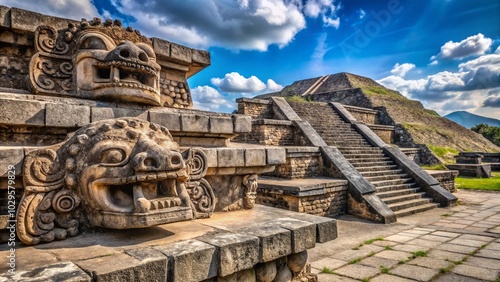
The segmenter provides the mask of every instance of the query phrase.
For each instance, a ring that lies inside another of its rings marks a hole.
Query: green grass
[[[446,159],[449,155],[458,155],[459,151],[453,148],[445,147],[443,147],[428,145],[429,149],[440,158],[442,159]]]
[[[391,274],[390,268],[384,267],[386,266],[381,265],[380,268],[381,273],[387,274]]]
[[[420,257],[427,257],[427,253],[426,251],[418,250],[420,251],[412,252],[413,256],[413,258]]]
[[[321,273],[331,274],[335,274],[335,272],[333,270],[326,266],[324,266],[321,271]]]
[[[437,165],[427,166],[422,166],[421,165],[422,169],[427,170],[448,170],[444,164],[435,164]]]
[[[455,184],[457,188],[461,189],[484,190],[496,191],[500,191],[500,173],[496,172],[497,173],[492,173],[492,178],[480,178],[462,177],[460,176],[455,179]]]
[[[409,261],[407,260],[401,260],[397,263],[401,265],[406,263],[407,262]]]
[[[285,97],[286,100],[290,102],[311,102],[311,100],[298,95],[295,95],[291,96]]]
[[[385,239],[381,237],[378,237],[364,241],[364,244],[371,244],[376,241],[382,241]]]
[[[369,257],[373,257],[376,253],[375,252],[371,252],[368,256]]]
[[[393,250],[393,249],[390,245],[386,245],[385,248],[385,250]]]
[[[351,260],[347,263],[350,264],[354,264],[359,262],[364,258],[357,258],[352,260]]]
[[[370,278],[364,278],[360,281],[365,282],[369,282],[370,280]]]
[[[444,214],[443,214],[440,216],[447,217],[448,217],[452,215],[453,214],[446,213]]]

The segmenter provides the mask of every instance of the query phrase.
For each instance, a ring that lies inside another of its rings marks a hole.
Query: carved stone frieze
[[[26,157],[23,169],[23,177],[25,192],[18,211],[18,236],[25,244],[35,244],[63,239],[78,234],[78,227],[95,226],[120,229],[137,228],[208,216],[212,213],[215,203],[214,194],[210,185],[204,178],[207,170],[207,160],[202,150],[194,148],[183,150],[173,140],[167,128],[133,118],[124,118],[93,123],[79,129],[64,142],[50,147],[33,151]]]
[[[257,197],[258,179],[258,175],[256,174],[251,174],[253,175],[248,175],[244,176],[243,181],[243,185],[245,186],[245,190],[244,195],[243,204],[245,208],[250,209],[254,207],[256,198]]]

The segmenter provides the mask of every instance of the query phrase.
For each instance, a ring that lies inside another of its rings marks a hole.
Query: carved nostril
[[[124,58],[128,58],[130,56],[130,52],[128,50],[124,49],[122,49],[119,54],[120,54],[120,56]]]
[[[153,158],[146,158],[144,161],[144,165],[147,167],[157,167],[157,161]]]
[[[144,62],[148,62],[148,55],[147,57],[146,53],[142,52],[139,54],[139,60]]]
[[[179,165],[181,162],[181,158],[179,156],[175,155],[171,158],[171,163],[174,165]]]

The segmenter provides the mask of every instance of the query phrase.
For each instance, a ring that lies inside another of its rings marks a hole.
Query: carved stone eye
[[[112,148],[111,149],[107,149],[102,152],[100,156],[100,162],[106,164],[114,164],[122,162],[125,158],[126,154],[122,149]]]
[[[102,39],[94,36],[93,37],[89,37],[87,38],[81,43],[79,48],[82,49],[92,49],[103,50],[107,50],[107,49],[106,45]]]

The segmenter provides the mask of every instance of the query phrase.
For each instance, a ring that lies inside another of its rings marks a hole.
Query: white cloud
[[[431,57],[432,61],[440,59],[462,59],[466,57],[477,55],[482,55],[486,53],[490,48],[493,41],[492,39],[486,37],[485,38],[483,34],[479,33],[469,37],[459,42],[450,41],[444,44],[441,48],[440,52],[436,55]]]
[[[392,74],[400,77],[404,77],[407,73],[416,67],[414,64],[408,63],[404,63],[402,64],[396,63],[391,71]]]
[[[500,53],[496,53],[483,55],[477,58],[461,63],[455,71],[444,71],[429,75],[425,78],[408,80],[396,75],[392,75],[377,81],[387,87],[398,91],[409,98],[421,100],[426,106],[443,113],[456,110],[469,110],[478,111],[484,107],[491,107],[497,105],[500,91],[500,57]],[[396,64],[391,73],[397,74],[398,67],[404,66]]]
[[[223,92],[232,93],[246,93],[257,94],[265,92],[269,92],[281,90],[284,87],[271,79],[267,79],[267,85],[255,76],[250,76],[248,79],[236,72],[227,73],[227,74],[222,78],[212,78],[211,81],[212,84],[217,87]]]
[[[209,86],[198,86],[191,90],[192,98],[193,98],[194,108],[203,110],[214,111],[231,111],[231,109],[235,109],[236,105],[225,97],[220,94],[217,90]]]
[[[47,0],[43,1],[35,0],[25,0],[21,1],[17,0],[2,0],[1,5],[29,10],[49,15],[78,20],[82,18],[86,18],[90,19],[99,16],[99,14],[92,1],[86,0]]]
[[[358,11],[359,17],[359,19],[363,19],[366,15],[366,13],[363,9],[359,9]]]
[[[183,1],[171,1],[167,4],[159,0],[149,0],[145,6],[143,0],[115,0],[115,5],[121,13],[134,16],[137,20],[132,25],[148,35],[162,38],[199,48],[207,48],[211,46],[217,46],[234,50],[253,50],[266,51],[269,46],[274,44],[282,47],[288,44],[298,32],[306,27],[305,17],[300,6],[296,1],[275,0],[240,0],[236,3],[229,1],[206,0],[202,1],[187,0]]]
[[[316,18],[320,16],[322,20],[325,27],[334,27],[338,29],[340,24],[340,18],[336,14],[339,6],[334,4],[334,0],[308,0],[305,4],[303,10],[305,15],[309,17]]]

